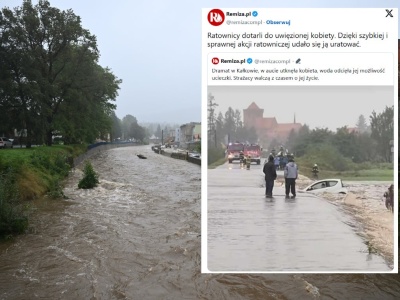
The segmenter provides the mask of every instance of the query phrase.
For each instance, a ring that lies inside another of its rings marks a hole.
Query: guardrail
[[[190,155],[187,159],[187,161],[192,162],[190,163],[194,163],[198,165],[201,165],[201,160],[200,158],[190,157]]]
[[[189,162],[194,163],[198,165],[201,165],[201,159],[199,158],[192,157],[187,153],[189,152],[167,152],[163,149],[162,149],[158,146],[152,146],[152,149],[155,153],[160,154],[167,156],[169,156],[172,158],[178,159],[185,160]]]

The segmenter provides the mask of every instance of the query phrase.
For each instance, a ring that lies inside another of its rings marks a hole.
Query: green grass
[[[360,181],[394,181],[394,175],[393,170],[383,169],[371,169],[367,170],[352,171],[342,172],[338,172],[337,175],[341,178],[345,180]]]
[[[84,145],[54,145],[50,147],[46,146],[42,146],[30,148],[20,148],[19,149],[17,145],[14,149],[0,149],[0,156],[4,161],[11,160],[17,160],[21,162],[29,162],[32,153],[38,153],[46,155],[50,155],[53,153],[63,152],[72,156],[75,157],[86,152],[88,146],[83,144]]]
[[[24,148],[8,149],[0,149],[0,238],[23,232],[28,225],[28,221],[26,209],[28,201],[42,197],[46,194],[52,198],[59,198],[64,196],[62,191],[61,182],[68,174],[73,162],[73,158],[85,152],[88,146],[84,145],[55,145],[50,147],[42,146],[28,149]]]
[[[209,169],[211,165],[211,168],[222,164],[221,160],[224,160],[225,162],[225,154],[224,149],[220,148],[209,148],[208,151],[208,159],[207,161]]]
[[[227,160],[226,158],[222,158],[208,165],[208,169],[214,169],[219,166],[224,164]]]
[[[86,152],[87,145],[54,145],[50,147],[44,146],[30,148],[0,149],[0,172],[13,172],[17,173],[16,182],[19,193],[20,200],[32,200],[50,192],[50,195],[61,195],[60,181],[68,175],[68,172],[73,162],[73,158]]]

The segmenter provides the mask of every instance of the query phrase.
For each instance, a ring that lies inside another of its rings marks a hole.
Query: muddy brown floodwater
[[[31,214],[30,232],[0,245],[0,299],[396,299],[400,298],[400,282],[397,275],[361,274],[308,274],[302,275],[274,274],[200,274],[200,220],[201,174],[199,166],[152,153],[148,145],[113,149],[100,153],[90,159],[95,170],[100,173],[100,185],[92,190],[78,190],[77,185],[82,175],[81,166],[71,173],[65,187],[66,200],[53,200],[43,199],[35,203],[36,210]],[[136,157],[140,153],[147,156],[148,160],[141,160]]]

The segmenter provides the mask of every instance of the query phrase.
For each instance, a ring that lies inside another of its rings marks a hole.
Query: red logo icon
[[[225,16],[222,10],[218,9],[213,9],[208,13],[208,17],[207,17],[210,24],[214,26],[218,26],[222,24],[224,22],[225,18]]]
[[[215,65],[219,63],[219,58],[215,57],[213,58],[211,59],[213,60],[211,60],[214,65],[215,63]]]

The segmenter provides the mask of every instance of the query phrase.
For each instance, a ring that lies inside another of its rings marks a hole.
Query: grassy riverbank
[[[394,177],[393,170],[373,169],[368,170],[351,171],[343,172],[326,172],[324,176],[328,176],[336,178],[341,178],[342,180],[353,181],[393,181]],[[320,174],[324,175],[324,171]]]
[[[320,179],[327,178],[339,178],[343,180],[352,181],[394,181],[394,175],[393,168],[388,167],[387,164],[380,166],[374,166],[369,169],[359,169],[343,171],[328,171],[320,169],[318,176]],[[311,168],[306,168],[299,164],[300,173],[308,177],[312,178],[312,173]]]
[[[209,169],[213,169],[220,165],[224,164],[226,161],[224,149],[220,148],[210,148],[208,151],[208,167]]]
[[[0,150],[0,239],[11,236],[14,234],[23,232],[28,225],[28,212],[29,202],[37,198],[47,195],[52,198],[58,198],[63,196],[61,184],[61,180],[67,176],[72,164],[74,157],[86,152],[87,145],[58,145],[50,147],[36,147],[29,149],[4,149]]]
[[[214,169],[219,166],[224,164],[227,160],[228,159],[222,158],[208,165],[208,169]]]

